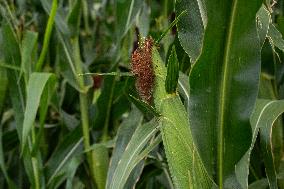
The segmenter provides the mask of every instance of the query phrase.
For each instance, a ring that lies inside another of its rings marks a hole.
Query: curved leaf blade
[[[138,127],[135,131],[125,150],[121,156],[121,158],[117,165],[117,166],[113,174],[112,179],[110,183],[108,188],[113,189],[120,189],[124,188],[124,186],[129,176],[136,165],[135,162],[141,152],[150,139],[157,133],[158,129],[158,124],[159,122],[155,119],[153,119],[153,120],[145,124],[138,126]]]
[[[55,75],[54,75],[50,73],[35,73],[31,74],[27,88],[27,104],[25,109],[23,125],[22,136],[22,150],[23,150],[28,141],[28,137],[30,133],[34,123],[42,94],[46,85],[50,82],[51,82],[52,87],[55,83]]]
[[[251,116],[250,120],[253,136],[250,147],[248,150],[236,166],[236,175],[238,180],[242,186],[242,188],[248,188],[248,180],[250,157],[253,148],[256,141],[257,136],[260,130],[260,137],[262,149],[264,152],[264,161],[266,168],[266,173],[269,179],[264,181],[269,183],[270,188],[277,188],[277,181],[275,168],[273,164],[272,149],[272,145],[270,140],[273,124],[277,119],[284,111],[284,100],[273,100],[257,99],[256,106]]]
[[[256,127],[261,129],[260,130],[260,141],[263,154],[266,173],[268,178],[269,187],[272,188],[278,188],[277,185],[277,180],[276,173],[274,165],[272,150],[271,137],[273,124],[277,119],[284,111],[284,100],[275,100],[273,101],[260,99],[257,102],[255,110],[251,118],[251,124]]]
[[[205,5],[203,0],[178,0],[176,3],[176,7],[177,15],[181,14],[183,11],[187,11],[185,15],[181,17],[177,25],[178,29],[178,35],[180,42],[182,46],[186,52],[191,58],[191,60],[194,64],[198,58],[200,56],[203,42],[204,32],[205,29],[207,24],[207,14],[205,9]]]

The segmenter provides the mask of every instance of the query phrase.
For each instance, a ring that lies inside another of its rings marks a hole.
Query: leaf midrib
[[[220,89],[221,91],[220,96],[218,125],[220,126],[218,136],[218,174],[219,188],[222,189],[223,187],[223,165],[224,157],[223,159],[224,151],[224,123],[225,115],[226,97],[227,91],[229,87],[228,88],[229,76],[229,65],[228,67],[229,62],[230,52],[230,48],[232,40],[232,37],[234,22],[236,15],[236,9],[238,0],[234,0],[232,3],[232,7],[231,12],[229,23],[229,29],[226,38],[225,48],[224,50],[225,52],[223,62],[223,68],[221,78],[221,85]]]

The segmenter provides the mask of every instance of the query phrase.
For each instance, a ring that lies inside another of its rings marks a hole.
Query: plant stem
[[[82,1],[82,5],[83,15],[85,30],[87,35],[90,35],[91,32],[90,31],[89,23],[88,8],[87,1]]]
[[[30,152],[28,153],[31,153],[31,161],[33,169],[34,176],[35,182],[35,189],[40,189],[39,169],[38,164],[38,160],[37,158],[32,156],[32,147],[35,143],[35,131],[33,126],[31,138],[32,145],[28,145],[30,146],[28,147]]]
[[[47,25],[46,30],[44,36],[44,40],[43,45],[40,56],[37,62],[36,67],[36,71],[40,71],[44,62],[45,57],[47,53],[48,48],[51,35],[52,29],[54,22],[55,17],[57,8],[57,0],[53,0],[52,6],[50,14]]]
[[[89,125],[88,106],[87,92],[85,88],[84,79],[83,77],[77,77],[77,81],[80,88],[80,96],[79,94],[80,104],[81,118],[83,135],[84,141],[84,148],[85,150],[90,148],[90,144]],[[79,40],[78,37],[74,37],[71,41],[73,48],[74,60],[76,72],[79,74],[83,74],[82,63],[80,56]],[[94,172],[95,162],[93,162],[92,151],[88,151],[86,154],[87,156],[87,160],[90,167],[90,173],[92,177],[94,183],[96,183],[96,181]]]
[[[101,141],[104,142],[106,142],[108,138],[108,130],[110,115],[111,111],[111,107],[113,99],[114,87],[115,83],[115,79],[114,77],[112,81],[111,92],[109,98],[109,100],[107,106],[108,108],[107,109],[106,116],[104,124],[103,132]]]

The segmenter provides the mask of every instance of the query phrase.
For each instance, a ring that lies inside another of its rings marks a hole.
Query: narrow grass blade
[[[32,52],[33,54],[34,50],[37,50],[36,45],[38,37],[38,34],[34,32],[30,31],[26,31],[24,34],[22,43],[21,48],[21,72],[22,72],[27,76],[29,76],[32,70],[33,63],[32,58]],[[25,79],[28,80],[28,78]]]
[[[65,136],[60,143],[56,148],[46,164],[46,169],[45,169],[47,177],[47,186],[50,186],[57,182],[57,178],[61,175],[62,177],[62,172],[64,172],[66,167],[71,159],[77,155],[78,155],[82,154],[83,150],[82,145],[83,141],[81,129],[82,128],[78,127],[75,129],[70,133]]]
[[[186,0],[181,0],[176,2],[176,10],[177,15],[181,14],[184,10],[188,12],[183,16],[182,16],[177,24],[178,32],[178,36],[181,44],[184,49],[191,59],[192,63],[196,62],[201,53],[203,42],[204,33],[207,23],[207,16],[205,2],[204,0],[194,0],[190,1]]]
[[[268,186],[268,182],[267,179],[260,179],[262,180],[258,180],[254,182],[248,186],[248,189],[267,189],[269,185]]]
[[[282,35],[275,26],[275,25],[271,23],[269,26],[269,30],[267,36],[271,44],[271,45],[275,46],[281,50],[284,51],[284,40]]]
[[[58,4],[57,0],[53,0],[52,3],[52,7],[51,9],[49,18],[47,24],[44,36],[43,46],[41,51],[40,56],[36,64],[36,71],[40,71],[43,65],[48,49],[50,39],[52,30],[54,23],[56,12]]]
[[[132,164],[134,163],[136,158],[141,152],[150,139],[157,133],[158,129],[158,121],[154,119],[154,120],[151,121],[145,124],[139,126],[135,131],[125,150],[122,155],[120,161],[117,166],[114,172],[111,182],[109,186],[109,189],[123,189],[126,182],[129,176],[136,165]]]
[[[253,136],[249,150],[245,154],[237,165],[236,168],[236,173],[238,181],[240,182],[243,188],[248,188],[248,180],[249,168],[250,156],[256,140],[259,130],[260,132],[260,138],[264,151],[264,160],[266,168],[266,173],[268,177],[268,181],[270,188],[277,188],[277,182],[275,169],[273,163],[271,147],[270,138],[273,124],[276,120],[284,111],[284,100],[273,100],[275,101],[260,99],[256,102],[256,106],[252,114],[250,119]]]
[[[124,0],[120,1],[116,1],[115,9],[116,11],[116,32],[117,40],[118,40],[122,39],[129,29],[133,23],[137,14],[139,13],[141,6],[141,4],[144,2],[141,0]]]
[[[47,73],[33,73],[30,77],[29,82],[27,88],[27,103],[24,116],[22,135],[22,146],[21,144],[22,150],[23,150],[28,141],[28,137],[32,129],[36,116],[42,94],[44,90],[44,88],[47,84],[49,82],[53,82],[51,83],[55,84],[55,77],[53,74]]]
[[[272,21],[271,18],[270,12],[266,9],[265,5],[262,5],[258,12],[257,13],[257,25],[259,37],[261,46],[263,46],[264,43],[268,33],[269,29],[269,27]]]
[[[126,119],[121,123],[120,128],[118,131],[114,149],[113,150],[109,168],[108,171],[107,179],[106,188],[110,188],[110,186],[112,182],[114,174],[118,166],[120,160],[127,146],[130,141],[132,136],[137,128],[137,127],[141,125],[143,120],[143,116],[139,111],[138,109],[134,107],[132,111],[131,111]]]

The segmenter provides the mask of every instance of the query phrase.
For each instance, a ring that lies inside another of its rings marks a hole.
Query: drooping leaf
[[[32,54],[36,45],[37,41],[38,35],[37,33],[30,31],[26,31],[24,35],[21,47],[21,57],[22,55],[21,64],[21,70],[24,74],[28,75],[31,73],[33,65],[32,58]],[[28,79],[27,77],[26,79]]]
[[[141,4],[144,2],[141,0],[119,0],[117,1],[116,2],[116,26],[116,35],[118,40],[119,40],[124,37],[124,36],[131,26],[135,18],[139,12],[141,7]]]
[[[251,131],[249,123],[249,118],[254,106],[258,91],[258,81],[260,69],[260,46],[256,26],[256,14],[260,7],[262,2],[261,0],[246,1],[246,0],[231,1],[223,0],[205,0],[204,4],[206,8],[207,16],[207,22],[201,55],[198,60],[192,68],[190,74],[190,104],[189,117],[191,129],[201,157],[209,174],[218,180],[219,187],[239,187],[235,177],[235,165],[241,158],[249,147],[251,139]],[[195,13],[189,10],[187,13],[196,18]],[[183,43],[191,43],[184,39]]]
[[[257,25],[259,37],[261,46],[263,46],[264,43],[268,33],[269,28],[271,21],[271,17],[270,13],[266,8],[263,4],[257,13]]]
[[[111,160],[110,165],[108,171],[107,181],[106,188],[109,188],[113,178],[114,173],[117,167],[121,157],[125,150],[133,134],[138,126],[142,124],[143,118],[142,114],[141,114],[137,108],[134,108],[130,113],[127,118],[123,121],[118,132],[114,150],[113,151]],[[133,178],[133,177],[134,176],[130,177]]]
[[[136,159],[150,139],[154,137],[158,130],[158,121],[155,119],[145,124],[138,126],[126,147],[125,150],[121,156],[118,164],[113,174],[112,179],[110,182],[109,187],[111,189],[116,189],[114,188],[122,189],[126,183],[128,178],[130,175],[133,169],[137,166],[136,161]]]
[[[249,170],[250,156],[256,140],[256,138],[260,130],[260,138],[264,152],[264,160],[266,168],[266,173],[268,177],[268,181],[270,188],[277,188],[277,182],[275,168],[273,162],[270,139],[273,124],[278,117],[284,112],[284,100],[272,100],[274,101],[269,100],[259,99],[256,104],[256,106],[252,114],[250,119],[253,136],[249,150],[245,154],[237,165],[236,168],[236,173],[238,181],[240,182],[243,188],[248,188],[248,178]]]
[[[269,30],[267,36],[271,44],[271,45],[275,46],[281,50],[284,51],[284,40],[281,33],[278,30],[274,25],[274,24],[271,23],[269,26]]]
[[[10,86],[9,87],[9,92],[14,111],[15,111],[15,116],[18,134],[21,135],[22,129],[21,125],[23,121],[24,109],[24,100],[23,83],[19,81],[19,77],[20,73],[15,70],[7,69],[7,75],[9,82]],[[5,59],[6,64],[14,66],[20,67],[21,63],[20,49],[18,43],[16,36],[14,32],[10,23],[3,23],[2,28],[3,48],[3,52]]]
[[[32,74],[31,74],[27,88],[27,103],[25,111],[23,124],[22,137],[22,150],[23,150],[28,141],[28,137],[32,129],[36,116],[42,94],[44,90],[44,88],[49,82],[53,83],[50,85],[55,85],[55,77],[53,74],[47,73],[34,73]]]
[[[82,150],[82,145],[83,141],[81,129],[82,128],[78,127],[65,136],[61,142],[56,148],[46,164],[47,185],[47,186],[54,185],[57,180],[55,179],[62,175],[62,171],[64,173],[66,168],[68,168],[68,164],[71,159],[77,155],[78,155],[82,154],[83,148]]]
[[[260,179],[262,180],[258,180],[248,186],[248,189],[267,189],[268,185],[269,187],[267,179]]]
[[[25,95],[24,88],[24,84],[20,78],[20,72],[16,70],[7,69],[7,74],[9,82],[9,94],[13,109],[18,137],[22,145],[22,126],[24,118],[24,112],[25,106],[24,99]],[[18,44],[18,40],[10,23],[5,22],[2,26],[3,48],[3,53],[5,58],[5,62],[9,65],[20,67],[21,61],[20,49]],[[25,166],[25,171],[27,175],[32,186],[36,186],[36,179],[34,170],[38,173],[38,169],[34,166],[33,161],[34,160],[31,155],[28,149],[26,147],[23,153],[23,162]]]
[[[178,35],[182,46],[186,52],[191,58],[191,62],[195,63],[201,53],[201,51],[203,44],[204,31],[205,31],[207,24],[207,17],[205,1],[201,0],[178,0],[177,2],[176,0],[176,5],[177,15],[178,15],[184,11],[186,11],[186,14],[180,18],[180,20],[177,25],[178,27]]]

